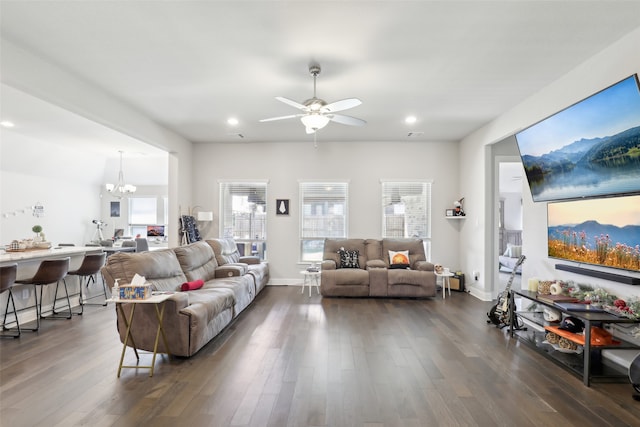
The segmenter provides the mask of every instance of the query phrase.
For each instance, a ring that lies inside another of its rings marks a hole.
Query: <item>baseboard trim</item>
[[[555,268],[558,270],[566,271],[574,273],[598,278],[612,281],[625,284],[632,285],[640,285],[640,278],[625,275],[597,270],[594,270],[570,265],[560,264],[555,264]]]

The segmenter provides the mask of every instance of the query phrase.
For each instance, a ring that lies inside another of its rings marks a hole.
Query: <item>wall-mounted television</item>
[[[640,272],[640,195],[547,203],[548,223],[548,257],[588,264]]]
[[[148,225],[147,228],[147,237],[164,237],[165,235],[165,226],[163,225]]]
[[[640,193],[640,87],[637,75],[633,75],[523,130],[515,135],[532,196],[534,202],[585,198]]]

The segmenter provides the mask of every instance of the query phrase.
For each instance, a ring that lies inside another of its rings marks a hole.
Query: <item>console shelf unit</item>
[[[596,347],[591,345],[591,327],[618,324],[628,324],[639,323],[639,321],[614,315],[604,312],[581,312],[564,310],[555,305],[538,299],[537,293],[525,290],[515,290],[511,292],[511,307],[515,307],[516,299],[520,299],[522,309],[527,302],[538,304],[541,309],[530,311],[521,309],[516,311],[515,315],[527,323],[528,327],[524,329],[513,328],[516,322],[512,321],[509,330],[510,335],[517,338],[562,367],[582,378],[584,385],[588,387],[592,380],[619,380],[627,377],[627,373],[613,363],[608,362],[602,358],[602,349],[640,349],[640,346],[616,337],[620,344]],[[551,307],[567,316],[571,316],[581,319],[585,325],[585,343],[581,351],[561,351],[545,341],[546,332],[544,328],[545,322],[542,312],[544,306]]]

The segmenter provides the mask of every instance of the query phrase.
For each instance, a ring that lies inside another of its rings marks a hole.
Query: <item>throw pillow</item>
[[[196,290],[202,288],[204,284],[204,281],[200,279],[192,281],[183,283],[181,286],[181,290],[184,291]]]
[[[518,245],[513,245],[509,243],[508,245],[507,243],[507,248],[504,256],[507,256],[513,258],[519,258],[522,254],[522,246]]]
[[[358,257],[359,257],[359,250],[346,250],[342,247],[338,252],[340,259],[340,268],[360,268],[359,261]]]
[[[508,244],[503,255],[503,256],[507,257],[511,257],[511,244]]]
[[[400,264],[409,265],[410,263],[409,256],[409,252],[408,250],[404,251],[393,251],[389,250],[389,264],[392,265]]]

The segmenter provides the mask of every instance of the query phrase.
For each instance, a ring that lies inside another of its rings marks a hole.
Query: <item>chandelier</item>
[[[136,191],[136,187],[134,185],[126,184],[124,182],[124,178],[122,165],[122,161],[123,151],[119,151],[120,155],[120,167],[118,176],[118,180],[117,184],[107,183],[105,186],[107,191],[117,198],[120,199],[126,195],[134,193]]]

